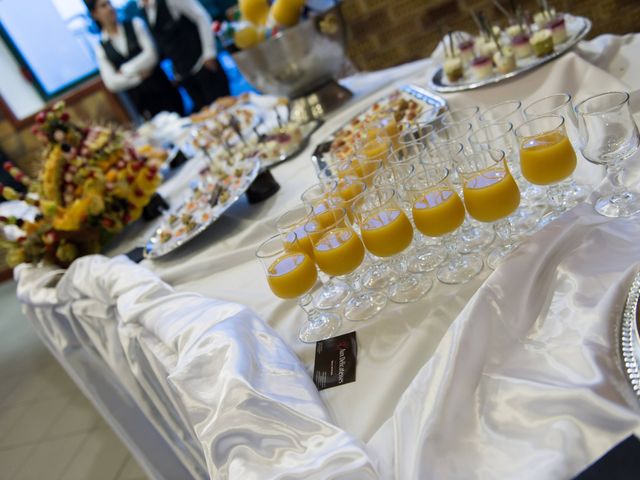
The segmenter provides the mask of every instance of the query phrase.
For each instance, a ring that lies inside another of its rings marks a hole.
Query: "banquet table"
[[[296,335],[305,315],[294,303],[277,299],[269,290],[254,251],[260,242],[273,233],[276,216],[297,203],[301,193],[316,181],[311,156],[312,149],[371,102],[404,84],[426,87],[437,63],[430,58],[384,71],[358,74],[341,81],[354,92],[354,100],[326,120],[302,155],[271,170],[282,189],[266,201],[251,206],[243,197],[203,234],[165,258],[134,264],[121,254],[144,244],[155,225],[137,224],[103,256],[79,258],[66,272],[50,267],[19,266],[15,272],[23,309],[46,345],[154,479],[209,478],[273,479],[295,478],[410,479],[439,478],[571,478],[628,435],[640,432],[640,407],[622,373],[616,337],[627,289],[640,263],[639,218],[613,219],[599,216],[588,202],[579,205],[525,240],[495,271],[485,270],[468,284],[454,286],[436,283],[424,299],[412,304],[389,304],[381,314],[363,323],[343,321],[341,332],[357,331],[357,381],[318,392],[312,381],[315,346],[299,342]],[[520,78],[473,91],[444,95],[450,106],[485,105],[516,98],[527,102],[556,92],[569,92],[578,100],[606,90],[631,91],[634,113],[640,113],[640,66],[633,61],[640,53],[640,35],[604,36],[579,44],[574,51]],[[198,166],[193,159],[159,189],[170,202],[179,201]],[[575,179],[596,189],[589,200],[609,187],[601,169],[580,157]],[[626,162],[625,182],[640,191],[640,154]]]

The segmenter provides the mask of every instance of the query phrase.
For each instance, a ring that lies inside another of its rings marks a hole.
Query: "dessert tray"
[[[366,134],[366,125],[380,112],[392,110],[398,123],[420,119],[421,122],[429,122],[435,119],[447,106],[446,100],[440,96],[415,85],[405,85],[378,99],[370,104],[362,111],[341,127],[334,131],[325,142],[317,146],[313,154],[313,160],[319,170],[323,168],[325,163],[322,158],[324,154],[330,150],[340,148],[345,154],[349,152],[349,147],[355,150],[355,143],[361,136]]]
[[[245,160],[223,166],[213,164],[201,171],[198,179],[192,183],[190,192],[178,207],[172,209],[163,216],[159,226],[148,241],[144,249],[144,257],[152,259],[162,257],[178,248],[203,232],[243,195],[257,176],[261,167],[259,160],[255,158],[250,158]]]
[[[640,272],[635,277],[629,290],[620,328],[620,351],[622,359],[622,365],[625,375],[637,399],[640,403],[640,319],[639,315],[640,313],[638,304],[640,299]]]
[[[439,67],[433,75],[429,83],[430,88],[440,93],[451,93],[476,89],[485,86],[490,85],[516,77],[539,67],[565,54],[587,35],[591,29],[592,23],[588,18],[569,15],[565,15],[567,38],[563,43],[554,46],[554,52],[542,57],[533,56],[525,59],[518,60],[518,65],[516,69],[506,74],[495,72],[489,77],[482,79],[477,79],[469,68],[466,68],[463,77],[456,81],[449,81],[444,73],[443,66]]]

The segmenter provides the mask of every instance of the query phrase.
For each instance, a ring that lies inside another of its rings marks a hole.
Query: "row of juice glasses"
[[[417,252],[437,250],[437,245],[424,237],[435,239],[448,250],[448,261],[436,271],[437,278],[446,283],[461,283],[476,275],[482,269],[482,260],[472,253],[492,242],[494,230],[500,241],[487,257],[487,263],[493,268],[513,246],[515,235],[531,230],[533,215],[520,206],[520,191],[527,192],[531,186],[544,187],[552,208],[551,218],[570,205],[566,198],[579,199],[576,187],[564,188],[562,183],[570,178],[576,167],[576,155],[567,133],[566,117],[577,131],[583,154],[592,162],[608,165],[615,189],[610,197],[602,200],[604,211],[612,205],[615,211],[598,212],[613,216],[635,214],[637,203],[635,195],[625,191],[618,180],[621,159],[627,158],[637,151],[639,141],[637,129],[628,109],[628,94],[614,92],[587,99],[573,109],[570,96],[561,93],[535,102],[522,111],[520,102],[504,102],[481,113],[477,107],[448,112],[435,123],[397,125],[394,118],[384,117],[358,141],[357,150],[335,155],[330,172],[319,173],[318,199],[329,192],[338,200],[320,210],[313,200],[306,199],[307,207],[300,207],[305,226],[287,230],[289,248],[283,242],[282,253],[297,249],[298,263],[303,271],[320,252],[318,267],[332,279],[325,283],[326,296],[335,293],[334,303],[318,301],[321,307],[334,306],[350,296],[352,304],[346,311],[355,320],[367,318],[381,310],[386,302],[385,294],[364,284],[361,275],[339,284],[335,278],[353,274],[364,262],[370,271],[386,274],[386,284],[402,285],[397,301],[413,301],[427,292],[431,283],[415,281],[426,278],[412,273],[432,270],[444,257],[425,266],[415,261]],[[334,314],[313,310],[307,290],[301,296],[301,304],[309,314],[313,335],[299,334],[302,340],[330,335],[339,321]],[[492,229],[477,228],[465,221],[465,211],[473,220],[494,225]],[[613,147],[610,143],[612,118],[622,125],[613,137],[619,140]],[[269,276],[278,271],[279,261],[265,267]],[[425,236],[412,243],[414,228]],[[474,246],[474,231],[477,238],[487,237]],[[409,249],[414,249],[409,256],[399,255]],[[300,289],[310,282],[299,282]],[[368,255],[372,262],[363,261]]]

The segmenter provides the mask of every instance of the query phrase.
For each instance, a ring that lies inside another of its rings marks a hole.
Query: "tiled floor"
[[[0,480],[141,480],[147,478],[131,455],[46,349],[22,314],[15,296],[15,284],[11,282],[0,283]]]

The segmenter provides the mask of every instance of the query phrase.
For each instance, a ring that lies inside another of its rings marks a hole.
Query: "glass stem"
[[[550,203],[554,211],[559,212],[563,212],[565,205],[564,188],[559,184],[548,185],[547,192],[549,197]]]
[[[449,270],[456,270],[465,264],[466,262],[463,256],[459,252],[460,250],[459,245],[460,241],[457,235],[451,234],[442,237],[447,252],[450,259],[449,266]]]
[[[622,168],[619,161],[614,163],[607,165],[607,175],[611,184],[613,188],[612,193],[613,201],[622,196],[625,192],[625,188],[621,180]]]
[[[313,299],[312,294],[308,293],[301,296],[298,300],[298,304],[306,314],[308,318],[308,322],[314,327],[320,327],[324,322],[323,318],[319,311],[314,307],[313,303]]]
[[[511,245],[512,233],[512,228],[511,223],[508,218],[504,218],[494,223],[494,229],[500,241],[503,246],[508,247]]]

